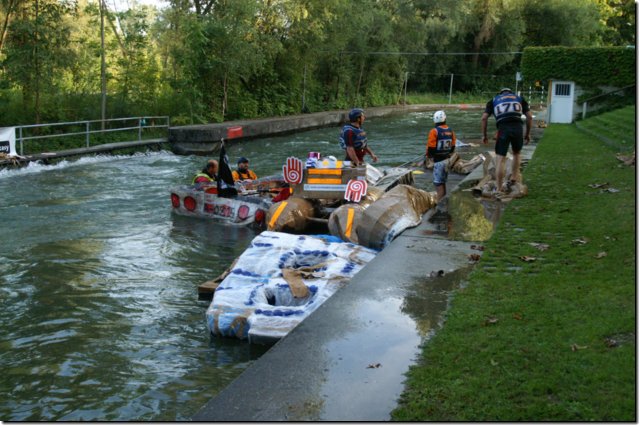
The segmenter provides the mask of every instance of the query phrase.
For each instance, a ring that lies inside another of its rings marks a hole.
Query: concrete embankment
[[[359,272],[346,287],[340,290],[246,370],[240,376],[202,408],[192,419],[198,421],[387,421],[404,387],[405,374],[420,355],[421,346],[429,335],[422,325],[439,321],[424,312],[429,300],[414,296],[426,287],[432,286],[431,296],[442,299],[442,311],[446,310],[446,296],[438,285],[438,280],[463,280],[472,266],[468,255],[480,253],[473,243],[451,240],[435,233],[429,219],[439,209],[432,209],[424,215],[421,225],[405,231]],[[480,167],[459,182],[450,181],[450,194],[464,187],[470,187],[483,176]],[[536,145],[527,145],[522,152],[524,161],[532,157]],[[438,325],[432,324],[431,331]]]
[[[330,126],[336,126],[347,121],[348,110],[340,110],[271,118],[251,120],[242,120],[210,124],[170,127],[168,138],[174,153],[184,155],[205,155],[218,151],[220,139],[236,141],[296,132]],[[485,105],[473,104],[422,104],[414,105],[375,107],[365,109],[366,115],[370,118],[419,111],[433,111],[444,108],[473,109],[483,108]]]

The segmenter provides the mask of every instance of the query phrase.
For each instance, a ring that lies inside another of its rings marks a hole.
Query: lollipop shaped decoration
[[[347,184],[344,197],[347,201],[351,201],[356,203],[360,202],[361,198],[367,193],[367,183],[365,180],[355,179],[351,179]]]
[[[303,174],[303,162],[299,159],[295,157],[288,157],[286,163],[283,167],[283,171],[284,179],[287,183],[292,184],[298,184],[302,182]]]

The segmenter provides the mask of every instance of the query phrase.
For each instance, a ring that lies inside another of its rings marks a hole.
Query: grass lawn
[[[454,293],[444,327],[424,346],[422,360],[409,371],[406,390],[391,418],[401,421],[636,421],[636,191],[635,168],[622,165],[614,156],[623,146],[611,146],[571,125],[552,124],[547,129],[523,175],[529,189],[529,196],[511,202],[466,284]],[[530,243],[548,244],[548,249],[541,251]]]

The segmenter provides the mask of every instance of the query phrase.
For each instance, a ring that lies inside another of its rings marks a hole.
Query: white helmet
[[[446,121],[446,115],[444,111],[440,110],[441,111],[436,111],[433,116],[433,120],[435,124],[441,123]]]

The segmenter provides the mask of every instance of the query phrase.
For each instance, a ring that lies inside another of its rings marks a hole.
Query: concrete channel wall
[[[181,126],[169,128],[168,140],[174,153],[182,155],[207,155],[217,151],[221,139],[236,141],[276,135],[286,134],[330,126],[337,126],[347,121],[349,110],[342,110],[251,120],[242,120],[210,124]],[[365,108],[365,115],[370,118],[419,111],[433,111],[446,108],[473,109],[483,108],[485,105],[471,104],[421,104],[417,105],[408,105]]]

